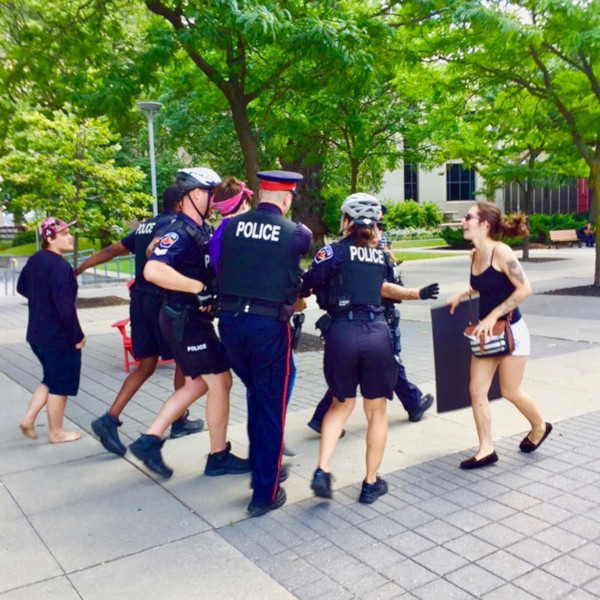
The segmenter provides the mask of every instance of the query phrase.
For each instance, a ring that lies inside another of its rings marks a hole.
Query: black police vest
[[[134,233],[135,251],[135,269],[136,287],[155,290],[161,289],[146,280],[143,275],[144,268],[147,261],[146,250],[151,241],[156,237],[156,233],[163,225],[168,223],[175,218],[175,214],[161,214],[145,221],[138,226]]]
[[[296,224],[277,214],[259,211],[253,211],[231,219],[223,233],[219,274],[219,293],[225,295],[253,299],[283,304],[294,302],[298,292],[301,272],[298,258],[293,257],[291,251],[291,243]]]
[[[340,271],[329,279],[327,294],[328,311],[334,313],[352,310],[360,305],[366,305],[381,306],[381,288],[386,272],[386,263],[383,251],[375,248],[361,247],[354,245],[349,239],[338,242],[346,251],[346,259]]]
[[[176,271],[185,276],[202,282],[209,287],[214,287],[215,279],[215,273],[210,262],[208,242],[212,231],[209,226],[193,226],[182,219],[178,218],[170,225],[169,232],[185,231],[187,235],[184,243],[193,245],[194,252],[186,252],[177,265],[173,267]],[[169,303],[198,304],[194,294],[169,290],[165,290]]]

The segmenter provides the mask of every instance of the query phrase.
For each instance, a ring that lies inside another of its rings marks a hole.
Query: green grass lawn
[[[0,251],[0,255],[10,255],[29,256],[33,255],[36,251],[36,247],[35,242],[31,242],[26,244],[1,250]],[[79,251],[83,250],[94,249],[94,244],[86,238],[79,238]]]

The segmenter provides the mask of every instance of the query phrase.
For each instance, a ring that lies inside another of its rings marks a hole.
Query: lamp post
[[[162,107],[162,103],[151,101],[147,101],[145,102],[137,102],[137,107],[147,116],[148,122],[149,147],[150,157],[151,179],[153,202],[153,215],[156,216],[158,212],[156,181],[156,175],[154,145],[153,117]]]

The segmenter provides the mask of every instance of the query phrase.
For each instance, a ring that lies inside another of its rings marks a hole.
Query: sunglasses
[[[468,213],[463,217],[463,219],[468,222],[472,219],[482,220],[479,217],[473,214],[469,213]]]

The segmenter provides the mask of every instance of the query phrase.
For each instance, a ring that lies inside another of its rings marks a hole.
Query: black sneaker
[[[107,413],[101,417],[94,420],[91,424],[93,432],[98,436],[99,440],[105,449],[112,453],[122,456],[126,455],[126,447],[120,440],[118,435],[117,428],[123,424],[119,420],[119,419]]]
[[[172,423],[169,438],[174,439],[201,432],[204,428],[205,423],[202,419],[192,420],[189,419],[189,411],[186,411],[184,415],[179,419]]]
[[[424,394],[421,398],[419,402],[418,407],[413,411],[409,413],[409,421],[413,422],[417,422],[421,420],[424,414],[432,405],[434,401],[433,395],[429,394]]]
[[[332,477],[331,473],[327,473],[318,467],[313,475],[313,479],[311,484],[311,488],[314,492],[316,496],[331,499],[332,497],[332,491],[331,487]]]
[[[373,503],[381,496],[388,492],[388,486],[387,482],[378,476],[374,483],[369,484],[363,481],[359,502],[367,504]]]
[[[142,461],[147,468],[168,479],[173,474],[173,470],[166,465],[163,461],[161,453],[161,449],[165,441],[154,435],[148,435],[144,434],[129,446],[130,450],[138,459]]]
[[[307,424],[312,430],[319,434],[321,434],[321,422],[320,422],[313,418]],[[340,439],[344,437],[346,432],[345,433],[345,429],[343,429],[340,435]]]
[[[226,449],[222,451],[208,455],[204,474],[208,476],[217,476],[227,474],[240,474],[247,473],[251,471],[250,463],[248,459],[242,459],[231,453],[231,444],[227,441]]]
[[[259,504],[254,502],[250,502],[248,506],[248,511],[252,517],[258,517],[263,515],[270,511],[275,510],[279,508],[285,504],[286,500],[286,494],[284,489],[280,487],[278,490],[274,500],[270,503],[264,504]]]

